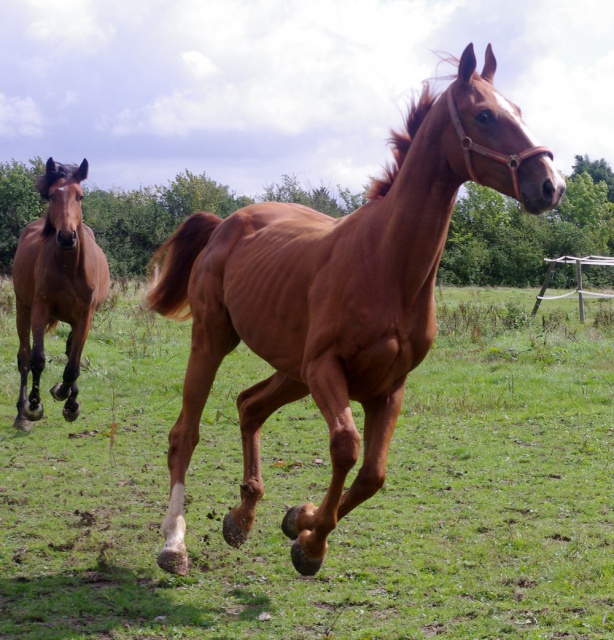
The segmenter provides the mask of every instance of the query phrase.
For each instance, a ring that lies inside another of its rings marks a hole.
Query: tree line
[[[614,174],[606,160],[591,161],[587,156],[576,156],[572,174],[567,177],[567,191],[558,209],[541,216],[531,216],[523,212],[518,202],[479,185],[468,183],[456,204],[438,277],[438,283],[452,285],[537,286],[543,279],[547,266],[542,259],[564,255],[614,255]],[[223,217],[248,204],[264,201],[297,202],[336,217],[348,215],[365,202],[363,193],[352,193],[347,189],[305,185],[295,176],[284,175],[279,183],[266,184],[262,194],[255,197],[239,196],[227,186],[218,183],[205,173],[197,175],[186,170],[165,186],[144,187],[134,190],[86,189],[83,204],[84,220],[94,230],[98,242],[107,255],[113,277],[143,277],[152,254],[185,218],[195,211],[206,210]],[[13,160],[0,164],[0,273],[9,274],[19,234],[27,223],[43,215],[47,204],[33,188],[34,178],[44,172],[44,160],[37,158],[27,164]],[[614,285],[614,270],[595,267],[586,272],[587,279],[596,286]],[[567,287],[565,270],[560,269],[553,286]]]

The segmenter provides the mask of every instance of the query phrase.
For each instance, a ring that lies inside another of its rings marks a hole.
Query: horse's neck
[[[449,224],[457,192],[462,182],[452,171],[443,153],[443,135],[449,123],[447,111],[441,101],[435,104],[413,140],[408,154],[389,192],[382,200],[380,205],[387,219],[385,232],[381,239],[383,253],[394,267],[396,275],[402,281],[401,286],[413,288],[417,292],[426,286],[433,286],[448,232]]]

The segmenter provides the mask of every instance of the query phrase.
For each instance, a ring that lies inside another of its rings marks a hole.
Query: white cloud
[[[181,88],[158,96],[140,107],[122,111],[114,122],[113,133],[120,134],[148,131],[156,135],[187,135],[191,131],[261,128],[292,134],[323,126],[334,128],[363,127],[384,117],[432,72],[435,58],[423,44],[439,21],[449,16],[456,3],[452,2],[434,6],[425,0],[382,2],[378,0],[342,0],[332,3],[327,0],[248,3],[237,0],[183,3],[180,10],[168,16],[169,32],[181,33],[182,44],[193,48],[178,54],[190,73]]]
[[[198,51],[187,51],[180,54],[187,68],[198,78],[206,78],[219,72],[219,70],[215,64],[209,58]]]
[[[64,0],[51,6],[47,0],[27,0],[27,5],[34,16],[28,28],[28,36],[46,47],[49,56],[53,52],[66,53],[78,51],[83,55],[90,55],[104,45],[113,37],[115,30],[106,20],[100,20],[96,10],[102,8],[91,0]]]
[[[10,98],[0,93],[0,136],[6,137],[27,136],[39,136],[42,132],[43,119],[37,106],[31,98]]]
[[[540,138],[553,149],[558,156],[558,164],[564,173],[570,173],[574,160],[574,156],[587,154],[593,159],[612,157],[614,146],[614,128],[612,124],[612,103],[614,99],[614,49],[588,65],[565,62],[558,57],[550,56],[536,61],[518,87],[522,100],[523,109],[533,129],[540,132]]]

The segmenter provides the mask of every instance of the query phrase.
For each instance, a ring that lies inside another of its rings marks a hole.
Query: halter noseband
[[[452,122],[459,137],[461,146],[464,152],[465,164],[471,180],[479,184],[481,184],[474,171],[471,159],[471,151],[475,152],[485,156],[508,166],[511,176],[513,186],[514,194],[517,200],[522,204],[522,195],[520,191],[518,176],[518,169],[520,165],[524,160],[538,155],[546,154],[553,160],[553,154],[551,150],[544,146],[535,146],[517,154],[506,155],[478,144],[473,141],[465,132],[460,119],[453,95],[451,87],[447,90],[447,101]]]

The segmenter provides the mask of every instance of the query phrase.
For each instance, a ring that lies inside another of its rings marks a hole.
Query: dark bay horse
[[[45,366],[44,339],[45,331],[54,328],[60,320],[72,326],[66,345],[67,362],[62,381],[49,390],[54,399],[66,401],[62,413],[67,421],[74,421],[79,415],[78,389],[76,381],[80,373],[81,354],[89,332],[95,310],[108,297],[110,278],[106,257],[96,242],[92,230],[83,223],[81,205],[83,193],[80,183],[88,177],[88,162],[84,159],[79,167],[62,165],[49,158],[46,164],[46,173],[38,178],[37,189],[43,198],[50,201],[46,216],[27,225],[19,239],[13,267],[13,281],[16,298],[16,315],[19,340],[18,363],[21,379],[20,395],[17,404],[18,413],[13,425],[19,430],[30,431],[32,421],[41,420],[43,413],[40,392],[40,378]],[[28,374],[32,371],[32,391],[27,395]],[[29,343],[32,333],[32,349]]]
[[[190,569],[185,545],[184,492],[186,470],[199,439],[199,421],[220,362],[242,340],[277,371],[271,377],[240,393],[237,400],[243,449],[244,468],[239,503],[226,514],[223,531],[227,543],[239,547],[254,524],[256,506],[264,491],[260,466],[260,434],[263,423],[277,408],[311,394],[328,425],[332,479],[320,506],[309,503],[289,509],[282,523],[283,532],[294,541],[290,554],[297,570],[306,576],[317,573],[327,550],[327,538],[339,520],[378,491],[384,483],[388,450],[401,407],[406,377],[426,356],[436,335],[434,285],[458,188],[469,178],[517,199],[529,213],[537,214],[555,208],[566,188],[548,148],[537,145],[521,118],[519,110],[492,86],[497,62],[489,45],[482,74],[477,73],[473,45],[467,46],[458,64],[458,75],[439,98],[428,84],[409,111],[405,132],[393,135],[395,164],[371,187],[367,203],[349,216],[337,220],[297,204],[261,203],[239,210],[223,221],[209,213],[197,213],[186,220],[153,257],[154,265],[161,265],[161,276],[147,295],[151,308],[168,317],[193,318],[191,350],[184,383],[182,410],[169,436],[170,504],[162,529],[166,540],[157,562],[165,570],[183,575]],[[361,404],[365,411],[363,463],[350,487],[344,491],[345,479],[358,460],[362,441],[351,414],[350,399]]]

